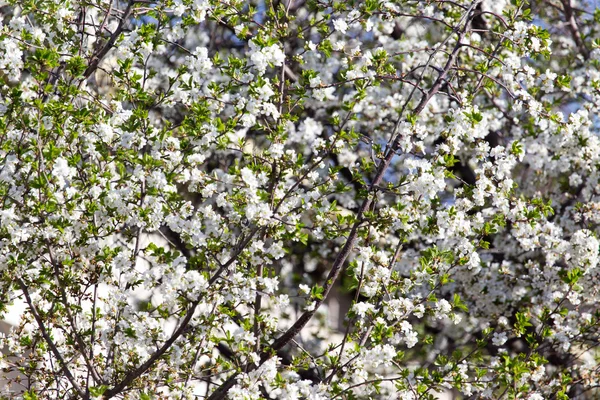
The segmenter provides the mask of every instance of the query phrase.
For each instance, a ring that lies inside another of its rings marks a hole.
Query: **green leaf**
[[[23,395],[24,400],[37,400],[38,398],[37,394],[35,394],[31,389],[30,391],[26,391]]]

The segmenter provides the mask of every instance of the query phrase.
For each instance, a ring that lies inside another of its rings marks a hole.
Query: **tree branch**
[[[135,2],[134,0],[130,0],[123,14],[118,26],[102,49],[93,55],[91,61],[89,65],[83,74],[84,78],[85,79],[89,78],[95,71],[98,68],[99,64],[113,46],[118,38],[122,32],[127,21],[132,12],[132,9]]]
[[[17,279],[17,283],[24,295],[27,303],[40,329],[41,334],[59,363],[65,375],[79,396],[83,399],[89,399],[89,397],[82,389],[77,382],[74,376],[73,376],[60,352],[50,336],[47,330],[42,318],[38,312],[32,300],[24,281],[21,278]]]
[[[561,0],[563,7],[564,14],[568,25],[569,30],[577,46],[583,55],[585,59],[589,58],[589,51],[587,48],[579,30],[573,11],[570,0]]]

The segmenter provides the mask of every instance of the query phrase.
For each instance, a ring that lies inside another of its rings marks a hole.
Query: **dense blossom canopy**
[[[599,398],[600,280],[599,254],[600,210],[600,15],[592,0],[203,0],[0,0],[0,317],[19,316],[2,340],[0,399],[429,399],[448,391],[469,399],[539,399]]]

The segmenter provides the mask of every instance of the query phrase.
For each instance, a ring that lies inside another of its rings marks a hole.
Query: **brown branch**
[[[570,0],[561,0],[563,7],[565,18],[568,24],[569,30],[577,46],[583,55],[585,59],[589,58],[590,53],[585,44],[582,37],[578,27],[577,22],[574,16],[573,11]]]
[[[46,244],[49,252],[50,262],[52,264],[58,290],[67,315],[67,318],[73,332],[74,339],[78,346],[78,350],[81,354],[95,383],[105,383],[92,364],[92,360],[88,358],[86,346],[78,332],[77,326],[74,318],[71,312],[69,303],[66,294],[64,283],[60,277],[60,272],[59,265],[56,261],[49,243]],[[93,347],[93,343],[91,343],[89,347]]]
[[[78,384],[75,378],[69,369],[66,362],[62,356],[56,345],[50,336],[47,330],[43,320],[33,302],[24,281],[21,278],[17,279],[17,283],[24,295],[27,303],[45,341],[58,361],[65,375],[79,396],[83,399],[90,399]]]
[[[113,3],[111,0],[109,7],[101,24],[97,32],[97,36],[100,37],[104,29],[105,28],[112,11]]]
[[[197,297],[199,298],[193,302],[179,326],[165,343],[157,350],[141,365],[130,372],[117,384],[104,392],[103,399],[109,399],[119,394],[136,379],[142,375],[161,357],[166,353],[175,342],[180,337],[188,330],[188,326],[198,306],[203,299],[202,295]],[[236,259],[250,241],[259,230],[258,228],[254,228],[250,233],[238,246],[232,257],[218,269],[208,282],[211,285],[218,280],[220,276]]]
[[[98,52],[93,55],[90,63],[83,75],[85,79],[89,78],[94,72],[98,68],[99,64],[113,46],[118,38],[122,32],[128,19],[132,12],[133,7],[135,0],[130,0],[124,12],[117,28],[103,47]]]

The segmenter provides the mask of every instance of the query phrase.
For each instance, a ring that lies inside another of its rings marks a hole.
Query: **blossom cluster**
[[[6,0],[0,6],[0,317],[13,325],[0,340],[0,399],[339,399],[425,399],[446,391],[478,399],[596,398],[599,394],[600,292],[600,185],[600,13],[591,2],[566,0],[557,5],[540,0],[323,1],[109,0]]]

